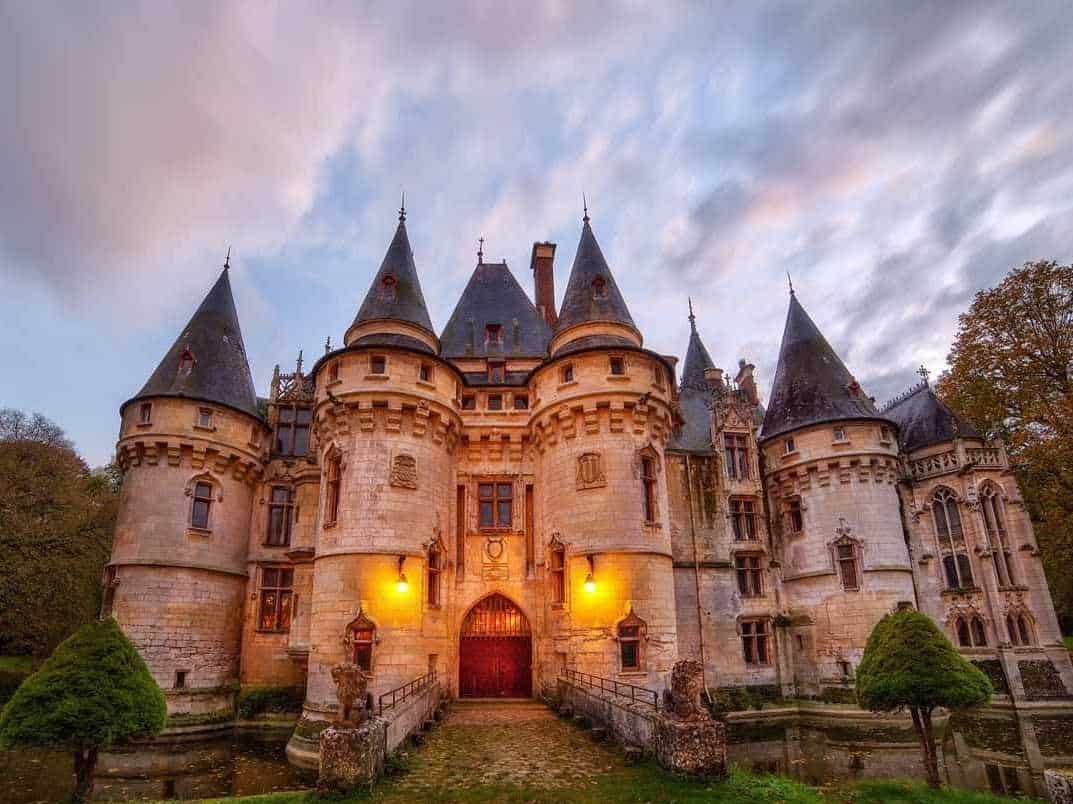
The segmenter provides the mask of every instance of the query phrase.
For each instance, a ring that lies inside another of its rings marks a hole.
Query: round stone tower
[[[561,596],[554,583],[548,605],[549,632],[556,647],[576,669],[638,684],[659,685],[676,658],[676,621],[664,451],[672,426],[673,369],[660,355],[647,351],[597,242],[586,214],[580,241],[550,347],[550,360],[533,374],[533,441],[537,449],[545,533],[550,536],[543,548],[549,573],[562,561],[565,565]]]
[[[106,571],[103,615],[113,615],[140,652],[167,697],[171,726],[209,726],[230,721],[238,678],[241,621],[247,573],[246,558],[253,490],[259,470],[260,443],[267,433],[258,408],[226,268],[141,391],[122,406],[117,456],[124,475],[112,557]]]
[[[445,559],[454,479],[452,451],[460,425],[455,403],[460,376],[452,366],[438,358],[438,343],[425,305],[402,213],[394,238],[341,348],[327,354],[313,367],[317,398],[314,416],[321,472],[310,619],[310,649],[304,719],[309,722],[334,718],[338,704],[330,669],[342,660],[353,661],[370,673],[369,691],[374,697],[426,673],[437,657],[449,654],[446,622],[441,622],[438,597],[427,589],[430,551]],[[312,748],[292,739],[291,756]]]
[[[885,614],[903,604],[916,605],[911,566],[902,524],[897,489],[898,450],[895,423],[882,417],[792,293],[773,388],[760,439],[769,508],[784,587],[784,615],[789,615],[788,637],[780,647],[793,668],[794,680],[803,694],[818,694],[824,687],[848,684],[873,626]]]

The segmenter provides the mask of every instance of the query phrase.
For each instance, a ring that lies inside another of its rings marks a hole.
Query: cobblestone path
[[[411,770],[393,784],[393,792],[412,794],[415,800],[435,798],[449,791],[487,786],[508,785],[551,790],[565,787],[577,790],[596,783],[597,776],[624,768],[624,758],[611,746],[594,742],[588,732],[558,718],[544,705],[534,701],[516,702],[463,702],[455,701],[442,725],[432,731],[426,746],[409,752]]]

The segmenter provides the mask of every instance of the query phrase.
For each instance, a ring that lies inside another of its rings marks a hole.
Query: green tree
[[[100,749],[131,738],[155,735],[164,727],[166,716],[165,698],[137,651],[112,618],[87,624],[58,646],[37,672],[23,682],[0,714],[0,746],[63,747],[74,754],[75,778],[74,801],[83,802],[92,790],[94,769]]]
[[[921,742],[929,784],[936,788],[940,786],[937,753],[932,725],[932,711],[938,707],[957,710],[987,703],[992,691],[990,682],[980,670],[964,659],[928,616],[917,611],[899,611],[885,616],[872,630],[857,672],[856,691],[859,705],[874,712],[892,712],[908,709]]]
[[[998,286],[978,292],[969,310],[960,316],[958,334],[948,357],[949,369],[940,379],[937,390],[946,403],[968,418],[981,433],[1004,440],[1018,478],[1028,511],[1034,523],[1042,559],[1051,584],[1057,610],[1067,632],[1073,631],[1073,575],[1065,571],[1073,560],[1073,266],[1038,260],[1011,271]]]
[[[102,571],[110,553],[118,500],[114,470],[91,471],[72,449],[59,427],[38,415],[31,418],[18,411],[0,410],[0,546],[6,558],[0,565],[0,653],[45,655],[80,625],[95,618],[99,612]]]

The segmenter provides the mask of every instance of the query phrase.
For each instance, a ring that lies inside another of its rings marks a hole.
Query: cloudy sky
[[[961,310],[1010,268],[1035,257],[1069,261],[1073,216],[1073,72],[1068,68],[1073,18],[1067,3],[685,3],[455,2],[451,3],[79,2],[0,0],[0,342],[9,361],[0,374],[0,405],[41,411],[66,428],[91,464],[105,463],[114,445],[119,404],[138,390],[216,277],[229,244],[242,328],[259,392],[265,394],[274,364],[292,367],[298,348],[315,357],[329,334],[337,343],[352,319],[393,232],[400,193],[406,191],[409,231],[434,324],[442,329],[475,263],[476,239],[485,235],[487,256],[506,259],[527,289],[530,244],[547,238],[558,243],[557,290],[563,289],[577,242],[584,191],[601,245],[650,348],[680,355],[687,341],[686,297],[692,295],[703,337],[717,362],[730,367],[742,356],[756,362],[766,396],[782,331],[789,271],[802,302],[870,393],[882,400],[907,386],[921,361],[941,371]]]

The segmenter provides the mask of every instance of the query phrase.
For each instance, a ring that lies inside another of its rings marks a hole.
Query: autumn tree
[[[921,743],[929,786],[940,787],[937,752],[931,715],[936,708],[958,710],[987,703],[993,690],[986,676],[963,657],[926,614],[910,610],[888,614],[873,628],[857,671],[856,692],[860,706],[875,712],[892,712],[908,710]]]
[[[39,670],[24,681],[0,714],[0,746],[64,748],[72,752],[74,759],[75,783],[72,801],[84,802],[91,792],[99,751],[116,743],[160,733],[166,721],[166,700],[141,657],[112,618],[83,625],[76,633],[60,644]]]
[[[1012,270],[998,286],[978,292],[969,310],[960,316],[958,334],[948,358],[949,370],[939,379],[938,390],[945,402],[968,418],[981,433],[1004,440],[1018,477],[1028,510],[1035,524],[1041,552],[1064,629],[1073,631],[1073,576],[1064,570],[1073,560],[1073,340],[1073,267],[1040,260]]]
[[[0,653],[45,655],[80,625],[95,618],[99,612],[101,575],[109,556],[118,501],[114,474],[106,471],[92,472],[73,450],[62,429],[40,415],[28,416],[18,411],[4,410],[0,412],[0,546],[5,558],[0,564]]]

